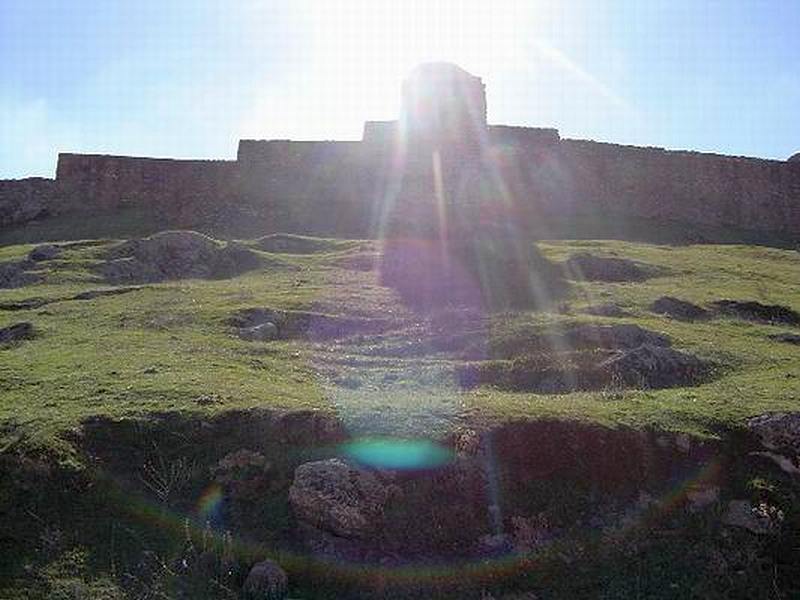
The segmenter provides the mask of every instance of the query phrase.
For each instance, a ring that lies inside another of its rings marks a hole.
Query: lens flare
[[[452,458],[452,452],[433,442],[426,440],[419,440],[388,438],[365,438],[345,444],[342,448],[344,455],[348,458],[362,465],[378,468],[401,470],[417,470],[437,468],[447,464]]]
[[[222,488],[219,484],[213,483],[205,490],[198,500],[197,511],[200,516],[205,522],[216,523],[221,519],[224,496]]]

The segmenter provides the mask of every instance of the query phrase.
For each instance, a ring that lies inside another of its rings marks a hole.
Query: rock
[[[585,308],[583,312],[590,315],[607,317],[618,318],[629,316],[629,313],[628,313],[615,304],[611,303],[590,306]]]
[[[629,385],[644,385],[651,388],[663,388],[694,384],[704,379],[709,371],[709,365],[695,356],[666,347],[644,344],[636,348],[620,352],[615,356],[602,362],[600,368],[613,376],[611,380],[617,380]]]
[[[297,519],[314,528],[345,538],[367,538],[380,529],[384,519],[384,509],[390,495],[389,489],[372,472],[354,467],[339,459],[330,459],[302,464],[296,469],[293,482],[289,491],[289,502]]]
[[[768,459],[772,461],[782,469],[785,472],[792,475],[800,475],[800,457],[795,456],[794,459],[772,452],[762,451],[764,452],[752,452],[748,454],[751,456],[760,456]]]
[[[780,452],[796,458],[800,455],[800,413],[769,413],[748,419],[747,429],[759,442],[765,449]]]
[[[256,307],[258,308],[250,308],[242,309],[233,314],[228,321],[229,325],[242,329],[249,328],[266,323],[272,323],[281,328],[286,323],[287,315],[285,312],[273,309]]]
[[[278,327],[273,323],[267,322],[251,327],[243,328],[239,330],[238,334],[241,339],[249,341],[270,341],[276,339],[278,336]]]
[[[690,508],[693,512],[701,510],[715,503],[719,500],[720,492],[720,488],[715,485],[696,484],[692,486],[687,490],[686,497]]]
[[[628,259],[609,257],[601,257],[586,253],[580,253],[572,256],[563,264],[568,277],[573,280],[604,281],[612,282],[625,281],[641,281],[656,274],[655,269]]]
[[[247,576],[242,588],[243,597],[247,600],[283,600],[288,598],[288,578],[284,570],[276,563],[270,560],[264,560],[254,565]]]
[[[38,246],[31,250],[28,256],[29,259],[36,262],[50,260],[60,255],[62,250],[59,246],[52,244],[44,244]]]
[[[36,283],[41,279],[35,274],[26,271],[33,266],[33,262],[26,260],[21,261],[8,261],[0,263],[0,288],[17,288]]]
[[[729,502],[726,510],[722,517],[722,522],[729,526],[743,528],[757,535],[764,535],[773,532],[782,518],[777,512],[764,505],[757,507],[753,507],[749,501],[743,500],[733,500]]]
[[[167,231],[145,238],[127,241],[117,246],[109,252],[107,261],[100,266],[101,273],[111,282],[137,281],[157,281],[188,278],[222,278],[231,277],[258,267],[260,263],[258,256],[246,247],[233,242],[224,244],[194,231]]]
[[[787,332],[781,332],[783,333],[769,335],[768,338],[779,342],[787,343],[795,345],[800,345],[800,334],[796,334]]]
[[[678,320],[687,321],[691,321],[708,318],[708,311],[692,303],[668,296],[664,296],[651,303],[650,310],[655,313],[667,315]]]
[[[725,315],[747,320],[769,323],[776,323],[790,325],[800,325],[800,313],[782,305],[767,305],[754,301],[719,300],[712,303],[718,313]]]
[[[19,340],[32,338],[34,333],[33,326],[30,322],[19,322],[3,328],[0,328],[0,344],[7,344]]]

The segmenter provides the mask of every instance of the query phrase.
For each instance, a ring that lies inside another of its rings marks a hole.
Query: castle
[[[262,229],[366,237],[377,236],[388,205],[397,205],[409,197],[430,195],[431,154],[443,149],[452,164],[468,159],[490,165],[500,183],[500,192],[521,207],[521,219],[546,221],[551,216],[592,215],[632,217],[800,236],[800,162],[740,157],[561,138],[557,130],[487,124],[485,89],[481,80],[452,64],[434,63],[419,66],[403,84],[403,113],[397,122],[365,122],[362,141],[338,141],[240,140],[236,160],[180,160],[63,153],[59,155],[55,180],[38,178],[0,181],[0,227],[10,227],[48,215],[87,211],[96,213],[130,208],[159,214],[167,227],[189,226],[226,220],[257,221]]]

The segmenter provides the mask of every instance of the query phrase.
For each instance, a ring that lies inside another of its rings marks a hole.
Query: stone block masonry
[[[380,234],[386,210],[409,207],[404,216],[407,223],[436,220],[433,155],[441,156],[439,175],[463,191],[452,198],[467,197],[463,190],[479,186],[468,177],[477,172],[504,202],[515,207],[514,219],[526,222],[574,215],[621,216],[800,237],[800,160],[768,160],[560,138],[558,130],[486,124],[485,87],[480,79],[453,65],[435,63],[417,68],[404,84],[403,128],[397,121],[366,122],[361,142],[326,141],[241,140],[236,161],[163,159],[60,153],[55,180],[35,179],[0,181],[0,227],[10,227],[48,215],[77,211],[110,212],[133,206],[163,218],[165,227],[202,226],[209,224],[247,225],[252,232],[288,231],[337,236],[371,237]]]

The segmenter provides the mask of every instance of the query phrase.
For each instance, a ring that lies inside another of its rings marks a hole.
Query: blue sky
[[[358,139],[364,119],[391,119],[397,114],[400,78],[421,60],[452,60],[485,79],[487,86],[490,122],[560,128],[563,136],[632,144],[681,148],[784,159],[800,149],[800,0],[493,0],[290,0],[203,1],[199,0],[0,0],[0,177],[53,176],[57,152],[66,151],[178,157],[234,158],[238,138]]]

